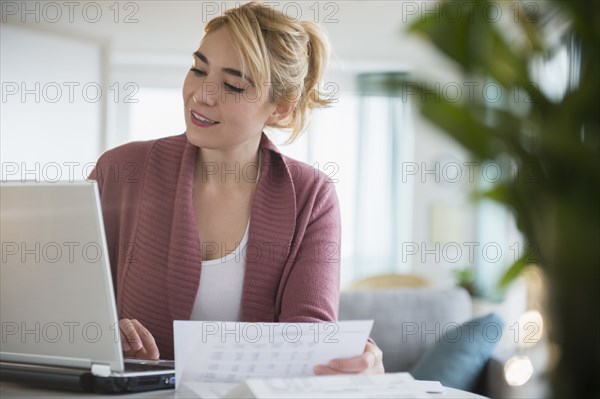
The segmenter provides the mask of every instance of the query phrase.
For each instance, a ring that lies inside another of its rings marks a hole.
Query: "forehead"
[[[226,27],[222,27],[206,34],[200,43],[199,50],[207,59],[210,66],[214,65],[219,67],[239,69],[241,63],[236,52],[236,50],[233,44],[233,37]]]

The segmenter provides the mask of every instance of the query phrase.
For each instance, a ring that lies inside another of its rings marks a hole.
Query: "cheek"
[[[220,111],[229,116],[228,121],[230,126],[234,126],[241,131],[245,131],[254,133],[256,130],[262,128],[266,119],[263,110],[255,105],[242,102],[237,103],[230,103],[222,104]]]
[[[228,116],[229,124],[242,125],[249,122],[251,115],[248,111],[247,107],[244,107],[241,103],[237,102],[225,102],[220,104],[220,112]]]
[[[183,99],[185,100],[191,95],[192,91],[192,87],[190,81],[190,77],[189,73],[188,73],[185,78],[183,83],[182,92]]]

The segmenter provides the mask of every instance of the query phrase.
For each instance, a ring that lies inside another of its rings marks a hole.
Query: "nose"
[[[199,84],[199,86],[193,94],[193,99],[195,103],[204,104],[209,106],[213,106],[217,103],[218,95],[218,88],[216,83],[204,81]]]

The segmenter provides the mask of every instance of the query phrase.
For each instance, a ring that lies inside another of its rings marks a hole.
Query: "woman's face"
[[[263,127],[268,123],[272,123],[276,106],[268,101],[267,86],[258,82],[254,83],[248,78],[242,76],[240,63],[232,45],[232,37],[227,27],[222,27],[205,36],[193,57],[193,64],[184,81],[183,92],[186,132],[189,141],[197,146],[211,149],[230,150],[250,142],[258,142]]]

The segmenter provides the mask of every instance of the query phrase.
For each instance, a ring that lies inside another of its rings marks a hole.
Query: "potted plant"
[[[548,278],[550,326],[550,337],[558,349],[558,359],[552,374],[552,393],[557,398],[600,397],[600,320],[597,307],[600,303],[600,126],[598,115],[600,94],[598,45],[600,37],[598,18],[600,3],[562,0],[524,3],[480,0],[442,2],[435,13],[429,13],[411,24],[410,30],[422,35],[460,66],[466,76],[494,82],[507,93],[526,96],[530,100],[524,107],[509,103],[492,105],[478,96],[460,101],[450,100],[440,93],[438,98],[421,96],[420,105],[422,114],[467,148],[477,160],[517,164],[515,175],[497,183],[483,195],[504,204],[513,211],[518,225],[529,244],[529,250],[505,273],[504,284],[517,276],[526,265],[535,262],[543,268]],[[532,65],[553,55],[543,33],[547,13],[553,13],[554,18],[563,18],[570,24],[566,33],[571,50],[569,62],[577,75],[563,95],[553,97],[539,87]],[[516,35],[508,39],[506,26],[491,19],[484,11],[492,6],[513,7],[511,26]],[[436,90],[419,83],[414,86],[416,90]],[[457,16],[457,5],[462,13]]]
[[[465,289],[469,294],[472,297],[476,295],[475,274],[473,267],[463,267],[465,268],[455,269],[453,272],[454,278],[457,286]]]

